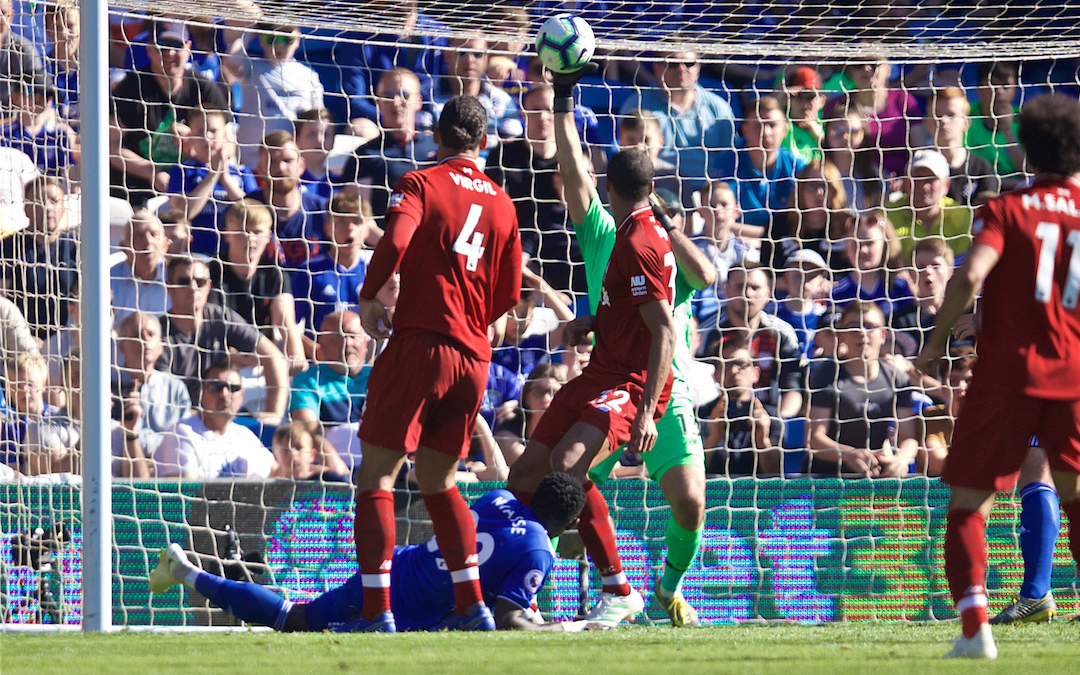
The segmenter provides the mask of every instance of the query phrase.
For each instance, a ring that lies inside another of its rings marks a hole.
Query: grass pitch
[[[1080,624],[1064,622],[996,629],[1000,656],[996,662],[946,661],[941,658],[960,629],[958,622],[937,625],[843,624],[815,627],[787,625],[722,627],[677,630],[666,627],[629,627],[614,631],[574,634],[462,633],[379,635],[281,634],[262,632],[216,633],[161,633],[125,632],[103,635],[73,633],[0,635],[0,673],[30,675],[205,674],[256,675],[339,673],[470,675],[558,675],[564,673],[642,675],[737,672],[754,674],[919,673],[931,672],[1034,673],[1049,675],[1080,672]]]

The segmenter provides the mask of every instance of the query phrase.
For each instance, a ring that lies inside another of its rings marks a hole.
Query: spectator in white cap
[[[802,353],[808,358],[812,356],[811,351],[813,340],[820,318],[824,314],[829,298],[832,285],[831,271],[823,258],[817,251],[809,249],[799,249],[789,255],[783,273],[778,277],[776,294],[778,301],[775,314],[794,328]]]
[[[966,252],[971,243],[972,212],[969,207],[958,204],[947,196],[950,184],[950,164],[942,153],[935,150],[924,149],[913,153],[905,183],[905,195],[887,205],[887,214],[901,242],[903,260],[910,260],[916,241],[929,237],[943,237],[956,255]]]

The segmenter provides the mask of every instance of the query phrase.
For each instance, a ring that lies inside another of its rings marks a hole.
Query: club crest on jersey
[[[636,297],[644,295],[647,293],[646,282],[646,275],[631,275],[631,294]]]
[[[402,202],[404,198],[404,193],[392,193],[389,199],[387,208],[391,208],[399,206]]]
[[[531,594],[535,594],[540,588],[543,582],[544,574],[540,570],[534,569],[528,572],[525,576],[524,583],[525,587],[529,592]]]

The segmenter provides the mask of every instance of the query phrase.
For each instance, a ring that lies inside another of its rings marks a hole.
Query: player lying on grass
[[[496,628],[526,630],[566,630],[572,626],[579,629],[582,624],[538,623],[531,607],[555,560],[549,537],[558,536],[578,518],[586,498],[578,481],[563,472],[546,476],[533,496],[531,508],[525,506],[506,490],[493,490],[470,507],[477,522],[480,578],[485,603],[494,607]],[[364,595],[360,572],[341,585],[305,603],[293,603],[260,584],[228,580],[195,567],[177,543],[161,551],[159,564],[150,575],[151,592],[158,595],[181,583],[248,623],[268,626],[284,632],[315,632],[329,629],[345,633],[362,622]],[[400,547],[393,552],[391,605],[398,630],[427,630],[439,625],[454,608],[454,590],[451,575],[433,537],[425,544]]]

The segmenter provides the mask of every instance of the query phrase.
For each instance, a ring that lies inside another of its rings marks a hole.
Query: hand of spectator
[[[630,436],[625,452],[631,452],[644,453],[650,451],[653,447],[658,435],[654,421],[651,414],[646,414],[644,409],[640,407],[632,423]]]
[[[599,67],[596,63],[589,62],[576,71],[565,73],[553,73],[552,81],[555,98],[569,98],[573,96],[573,89],[581,79],[597,71]],[[571,112],[573,107],[565,112]]]
[[[563,335],[567,346],[575,346],[587,342],[593,330],[594,319],[594,315],[587,315],[578,317],[566,324]]]
[[[377,299],[368,300],[361,297],[358,303],[358,312],[361,318],[362,326],[369,335],[376,339],[385,339],[390,337],[392,326],[391,319],[386,307]]]
[[[526,265],[522,265],[522,286],[523,290],[536,291],[542,291],[544,282],[542,278]]]
[[[122,404],[122,424],[126,430],[133,431],[144,412],[141,402],[141,395],[137,386],[131,390],[124,398]]]
[[[910,375],[914,369],[913,363],[902,355],[896,354],[886,354],[883,358],[885,362],[890,365],[899,372]]]
[[[771,418],[765,409],[760,399],[754,397],[752,404],[752,409],[751,414],[755,424],[759,429],[763,431],[766,438],[769,433],[771,425]]]
[[[851,471],[861,474],[867,477],[876,477],[880,471],[880,464],[877,455],[872,451],[865,449],[853,449],[840,452],[842,465]]]
[[[981,327],[981,313],[969,313],[963,315],[959,318],[954,326],[952,333],[956,340],[975,339]]]
[[[283,415],[269,411],[254,412],[252,416],[266,426],[276,427],[282,423],[283,419]]]
[[[155,172],[154,181],[154,189],[158,192],[167,194],[170,181],[170,173],[166,171]]]
[[[902,477],[907,475],[908,467],[908,463],[904,461],[903,457],[899,455],[891,453],[879,453],[877,456],[879,464],[878,477]]]
[[[500,406],[495,409],[494,420],[495,418],[496,425],[498,425],[510,418],[514,413],[519,403],[517,400],[509,400],[503,402]]]

